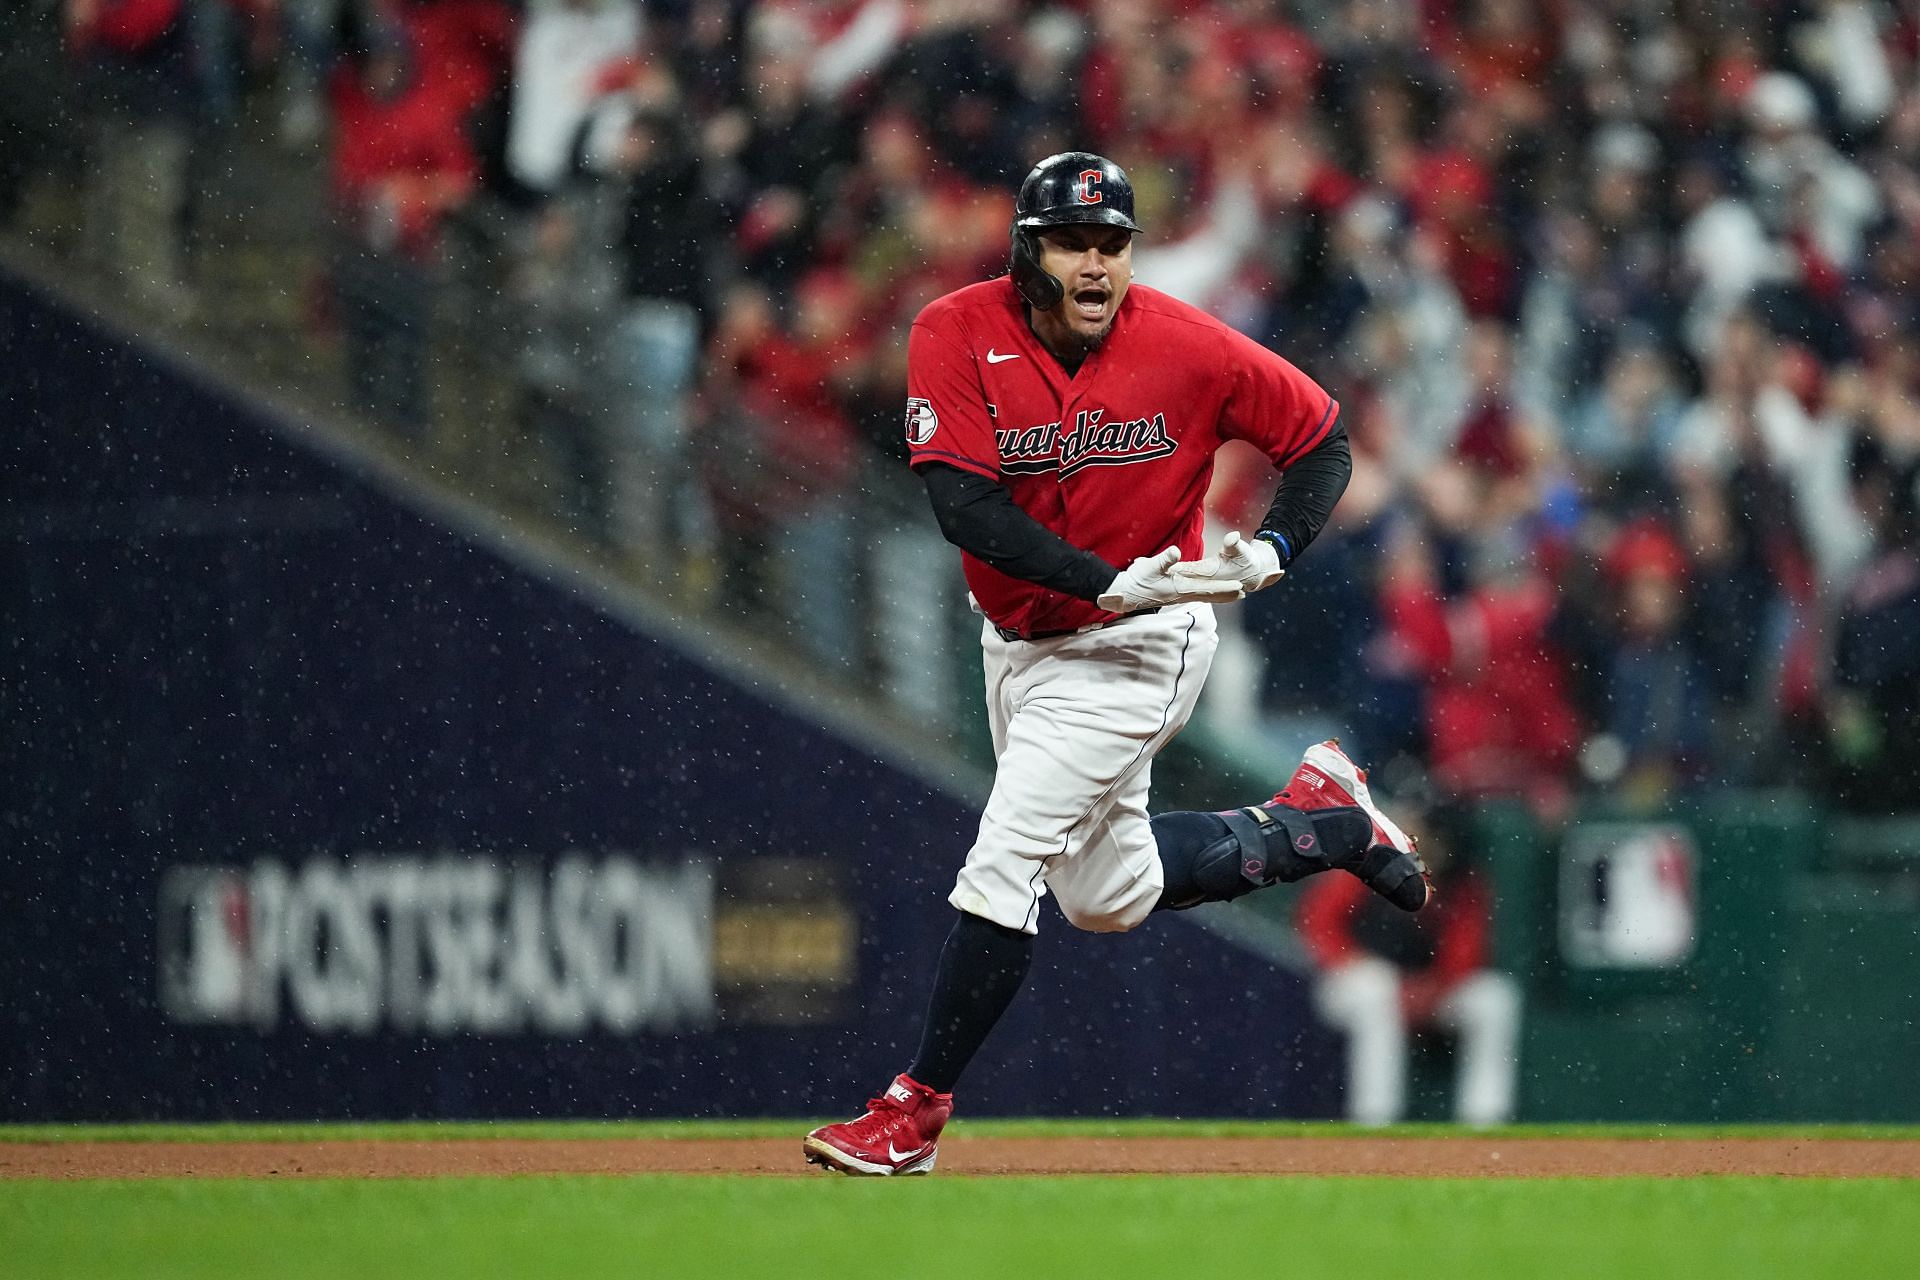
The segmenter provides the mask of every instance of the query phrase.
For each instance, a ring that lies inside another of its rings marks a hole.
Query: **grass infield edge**
[[[791,1137],[828,1118],[524,1120],[500,1121],[104,1123],[0,1124],[0,1143],[124,1142],[155,1143],[386,1141],[666,1140],[761,1139]],[[1322,1121],[1143,1118],[993,1118],[956,1120],[947,1131],[953,1135],[1004,1138],[1302,1138],[1525,1139],[1736,1140],[1745,1139],[1862,1140],[1920,1140],[1920,1125],[1819,1123],[1713,1125],[1644,1123],[1520,1125],[1475,1131],[1448,1124],[1412,1124],[1373,1129]]]

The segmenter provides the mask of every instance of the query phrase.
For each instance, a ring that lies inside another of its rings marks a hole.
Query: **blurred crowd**
[[[1003,269],[1012,189],[1033,160],[1068,147],[1102,151],[1129,169],[1140,197],[1137,279],[1200,305],[1290,357],[1341,399],[1357,472],[1332,526],[1281,587],[1242,605],[1208,705],[1224,728],[1329,718],[1372,758],[1406,757],[1449,794],[1520,796],[1550,813],[1587,787],[1652,798],[1699,786],[1793,784],[1862,810],[1920,809],[1920,216],[1920,3],[1865,0],[657,0],[68,0],[67,39],[97,118],[100,239],[133,286],[190,307],[193,284],[169,237],[188,216],[193,120],[266,102],[282,146],[323,156],[329,177],[324,325],[343,344],[356,406],[405,434],[429,430],[435,297],[469,261],[449,246],[484,225],[516,426],[551,471],[557,505],[582,536],[699,578],[827,667],[872,677],[903,708],[944,722],[962,694],[963,589],[911,475],[900,465],[905,329],[921,304]],[[1221,527],[1249,528],[1271,491],[1258,457],[1225,455],[1211,505]]]

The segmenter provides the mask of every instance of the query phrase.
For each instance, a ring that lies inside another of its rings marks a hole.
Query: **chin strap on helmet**
[[[1065,297],[1064,286],[1041,265],[1037,237],[1033,231],[1016,225],[1012,230],[1012,245],[1010,272],[1016,291],[1034,310],[1044,312],[1058,306]]]

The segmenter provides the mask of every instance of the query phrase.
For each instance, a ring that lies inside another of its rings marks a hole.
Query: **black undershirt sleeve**
[[[1284,472],[1271,505],[1260,526],[1258,537],[1276,534],[1285,540],[1281,549],[1283,565],[1297,558],[1321,531],[1348,484],[1352,471],[1351,451],[1344,424],[1336,421],[1326,437],[1310,451],[1293,462]]]
[[[1006,575],[1092,602],[1110,585],[1118,570],[1100,557],[1066,542],[1018,507],[1005,487],[987,477],[939,463],[928,463],[919,468],[940,528],[947,541]]]
[[[1003,485],[983,476],[939,463],[928,463],[919,468],[941,531],[949,542],[1007,575],[1092,602],[1109,586],[1119,570],[1097,555],[1072,545],[1021,511]],[[1352,469],[1350,448],[1343,423],[1336,423],[1325,439],[1287,468],[1260,530],[1284,538],[1284,563],[1296,559],[1320,532],[1347,486]]]

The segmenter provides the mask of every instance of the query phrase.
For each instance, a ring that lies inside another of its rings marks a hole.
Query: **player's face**
[[[1089,351],[1108,333],[1132,279],[1132,233],[1123,228],[1094,224],[1077,224],[1048,229],[1038,234],[1042,267],[1063,284],[1065,299],[1049,312],[1035,316],[1036,329],[1046,338],[1046,329],[1059,325],[1060,335]]]

